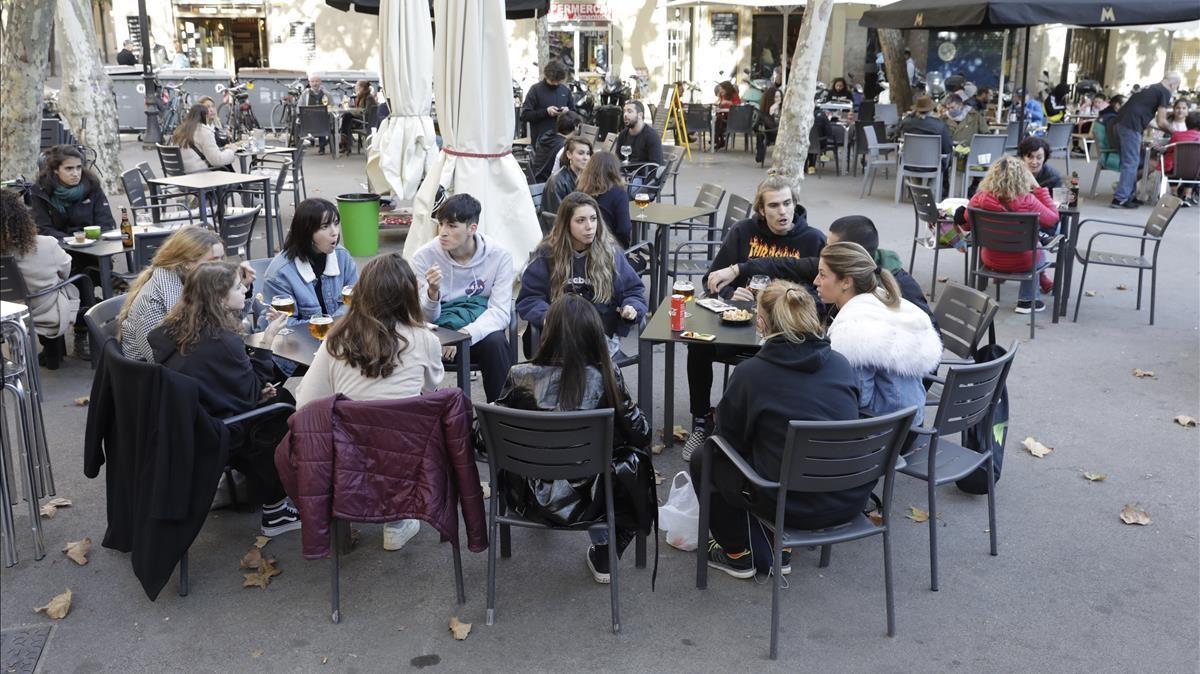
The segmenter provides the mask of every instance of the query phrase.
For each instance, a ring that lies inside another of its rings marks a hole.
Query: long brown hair
[[[6,255],[13,255],[20,256],[33,252],[37,244],[36,239],[37,233],[35,221],[17,192],[4,188],[0,193],[0,247]]]
[[[195,226],[184,226],[171,235],[156,252],[151,264],[141,272],[130,287],[117,319],[118,331],[118,339],[121,339],[121,327],[128,316],[134,302],[156,269],[166,269],[174,271],[182,277],[186,274],[187,268],[204,258],[211,250],[213,246],[222,243],[220,237],[213,231]]]
[[[179,123],[171,137],[171,143],[181,148],[195,148],[194,139],[196,130],[207,123],[207,108],[202,104],[196,104],[191,106],[185,115],[183,121]]]
[[[44,151],[36,180],[37,185],[45,192],[47,196],[53,196],[55,187],[60,183],[57,177],[57,171],[63,162],[70,158],[79,159],[82,165],[82,173],[81,184],[86,184],[89,192],[100,188],[99,180],[93,172],[87,168],[87,160],[83,153],[76,146],[63,144],[51,147]]]
[[[625,187],[625,181],[622,177],[618,158],[610,152],[600,151],[593,154],[584,170],[578,178],[577,189],[596,198],[615,187]]]
[[[188,274],[185,280],[181,299],[168,313],[163,322],[165,334],[171,338],[181,354],[186,354],[203,338],[214,337],[225,331],[237,332],[240,327],[238,310],[229,308],[224,304],[228,293],[238,282],[239,269],[236,265],[224,262],[210,262],[199,265]]]
[[[559,384],[558,407],[561,411],[577,410],[580,406],[586,386],[587,367],[596,367],[600,372],[607,404],[612,407],[618,404],[618,388],[602,322],[596,308],[588,301],[578,295],[568,294],[560,297],[551,304],[544,319],[544,328],[538,350],[531,362],[538,365],[558,366],[562,370]]]
[[[578,208],[587,207],[593,208],[599,220],[602,216],[598,204],[590,195],[578,191],[567,194],[561,201],[554,224],[540,246],[544,254],[550,258],[550,301],[557,300],[563,293],[563,287],[571,274],[574,252],[570,230],[570,222]],[[595,236],[587,252],[586,273],[594,291],[593,298],[596,303],[606,304],[612,299],[615,260],[614,247],[618,244],[607,226],[601,221],[597,227]]]
[[[401,354],[409,348],[409,341],[396,332],[397,324],[423,328],[425,322],[420,308],[417,280],[412,269],[399,253],[393,252],[376,257],[365,264],[354,287],[353,301],[344,317],[332,327],[325,341],[326,348],[331,356],[356,368],[367,378],[387,378],[402,361]]]
[[[894,309],[900,306],[901,296],[899,286],[892,274],[877,264],[872,256],[860,244],[849,242],[839,242],[825,246],[822,250],[820,257],[832,273],[840,279],[849,277],[853,281],[854,294],[873,293],[888,307]]]

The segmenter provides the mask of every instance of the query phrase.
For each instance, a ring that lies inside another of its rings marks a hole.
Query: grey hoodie
[[[476,253],[467,264],[459,264],[442,248],[437,237],[429,241],[416,252],[411,262],[418,281],[420,301],[426,320],[434,323],[440,315],[441,303],[466,296],[482,296],[488,298],[488,308],[475,321],[464,328],[474,344],[493,332],[508,329],[512,307],[512,291],[515,274],[511,254],[478,232],[475,236]],[[427,293],[428,285],[425,279],[425,271],[435,264],[440,267],[443,277],[438,301],[431,300]]]

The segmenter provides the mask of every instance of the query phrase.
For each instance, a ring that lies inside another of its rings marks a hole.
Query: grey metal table
[[[669,303],[671,298],[666,298],[661,304],[639,336],[638,392],[638,403],[653,429],[653,404],[655,400],[653,388],[654,371],[653,360],[654,345],[665,344],[664,388],[662,393],[663,409],[663,441],[668,448],[673,442],[675,345],[679,343],[742,347],[755,350],[759,345],[759,337],[753,324],[735,326],[723,324],[718,314],[689,302],[686,307],[689,315],[685,320],[685,330],[716,335],[716,341],[708,342],[683,339],[681,333],[670,330]],[[726,302],[743,309],[753,309],[752,302]]]
[[[651,285],[649,298],[651,305],[657,305],[661,303],[666,294],[669,239],[669,231],[671,227],[688,221],[708,217],[710,227],[715,226],[716,208],[657,203],[652,203],[644,209],[637,208],[634,201],[630,201],[630,217],[635,230],[637,241],[645,241],[648,237],[647,228],[651,225],[656,225],[653,244],[656,262],[651,271]]]
[[[112,256],[132,251],[132,249],[126,249],[120,240],[109,240],[101,239],[90,245],[84,246],[69,245],[60,241],[60,245],[70,254],[74,256],[89,257],[94,258],[99,272],[103,298],[108,299],[113,296],[112,277]]]
[[[306,324],[292,328],[291,334],[276,336],[269,348],[274,355],[299,364],[310,366],[321,341],[312,336]],[[470,386],[471,381],[470,364],[470,336],[459,332],[438,327],[435,331],[442,347],[453,346],[457,348],[454,361],[459,386],[469,398],[471,393]],[[257,348],[268,348],[262,343],[263,332],[247,335],[244,340],[247,345]]]
[[[219,189],[241,186],[257,182],[262,188],[268,251],[268,257],[274,256],[276,252],[271,224],[273,220],[272,200],[269,196],[270,188],[270,176],[257,175],[227,171],[204,171],[175,177],[154,178],[147,181],[150,185],[153,193],[157,195],[159,187],[167,186],[176,188],[181,191],[196,194],[199,201],[201,225],[208,224],[208,215],[207,202],[209,193]]]

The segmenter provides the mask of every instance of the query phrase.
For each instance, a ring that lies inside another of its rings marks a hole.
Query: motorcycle
[[[632,92],[630,86],[623,81],[614,73],[610,73],[605,79],[601,89],[600,102],[602,106],[612,105],[622,107],[631,98]]]
[[[583,118],[585,123],[591,124],[594,118],[595,99],[589,87],[584,83],[576,79],[569,82],[568,87],[577,112]]]
[[[770,87],[770,79],[765,78],[755,79],[749,77],[750,73],[749,69],[743,69],[743,74],[747,75],[746,86],[744,90],[739,94],[742,100],[743,104],[748,104],[757,107],[759,106],[766,90]]]

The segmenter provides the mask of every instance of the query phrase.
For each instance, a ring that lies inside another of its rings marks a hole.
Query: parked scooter
[[[583,119],[585,123],[592,124],[594,119],[595,98],[587,85],[576,79],[569,82],[568,86],[577,111]]]
[[[750,78],[750,69],[743,69],[743,74],[747,76],[746,82],[746,86],[739,94],[744,104],[752,105],[757,108],[760,104],[765,92],[770,86],[770,79],[766,78],[758,79],[754,79]]]

